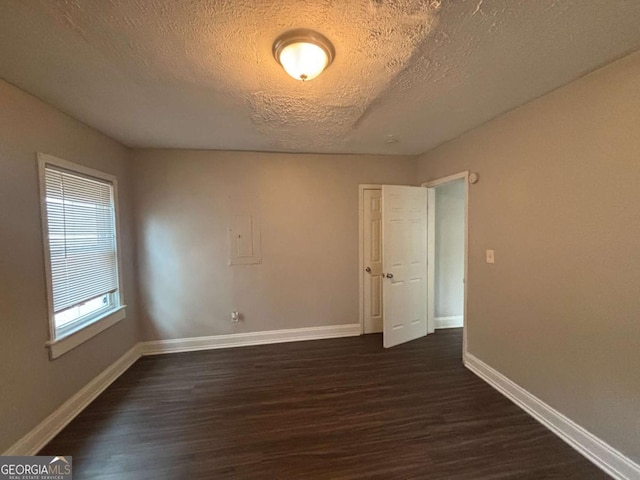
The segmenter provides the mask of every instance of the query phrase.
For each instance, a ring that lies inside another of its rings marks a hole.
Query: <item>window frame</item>
[[[126,317],[126,305],[124,301],[122,271],[118,191],[117,178],[113,175],[103,172],[47,154],[38,152],[37,156],[38,166],[40,207],[42,228],[42,239],[46,280],[49,340],[45,344],[49,351],[49,355],[52,360],[64,354],[122,320]],[[113,308],[106,310],[101,310],[72,321],[73,325],[68,328],[62,328],[60,334],[56,336],[55,314],[53,304],[53,288],[49,238],[48,218],[46,196],[46,171],[48,165],[56,169],[66,171],[75,175],[110,183],[113,191],[114,218],[116,246],[116,275],[118,283],[117,289],[112,295]]]

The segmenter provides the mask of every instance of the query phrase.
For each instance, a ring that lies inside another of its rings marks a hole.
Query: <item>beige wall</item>
[[[0,80],[0,270],[0,323],[2,327],[0,338],[0,452],[4,451],[43,420],[65,401],[136,343],[137,331],[135,306],[136,299],[127,150],[119,144],[5,82]],[[116,175],[119,179],[125,298],[128,306],[126,319],[54,361],[49,360],[45,343],[48,339],[48,321],[36,154],[38,150]]]
[[[410,184],[415,180],[415,159],[399,157],[319,155],[163,150],[145,150],[135,152],[134,171],[137,215],[143,338],[149,340],[305,327],[358,323],[358,185],[365,183]],[[256,196],[262,207],[262,265],[228,266],[227,201],[229,196]],[[246,318],[235,326],[230,321],[231,310],[239,310]]]
[[[421,182],[467,169],[479,172],[481,181],[470,188],[469,215],[468,344],[470,352],[633,459],[640,461],[640,172],[640,53],[636,53],[478,128],[420,158],[419,172]],[[495,248],[496,265],[484,264],[484,249]]]

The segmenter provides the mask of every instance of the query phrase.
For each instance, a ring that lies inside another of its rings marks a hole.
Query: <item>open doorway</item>
[[[468,275],[468,214],[469,172],[466,171],[421,184],[429,190],[429,218],[430,235],[428,245],[429,276],[428,289],[428,298],[433,302],[432,309],[433,319],[430,324],[434,329],[463,328],[463,357],[467,347],[467,300],[466,279]]]
[[[435,187],[434,247],[435,251],[434,280],[434,329],[459,328],[464,327],[464,259],[465,237],[465,182],[461,178]]]

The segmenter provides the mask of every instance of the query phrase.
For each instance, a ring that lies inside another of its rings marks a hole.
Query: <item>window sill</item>
[[[73,332],[64,337],[58,338],[45,344],[49,351],[49,355],[51,360],[55,359],[97,335],[122,320],[126,317],[126,306],[122,306],[114,310],[109,311],[92,323]]]

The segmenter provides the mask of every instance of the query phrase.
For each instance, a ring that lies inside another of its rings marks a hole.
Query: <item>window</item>
[[[115,177],[44,154],[39,154],[39,162],[45,257],[49,303],[49,318],[51,339],[48,343],[52,359],[59,356],[124,318],[118,270],[117,213],[117,185]]]

